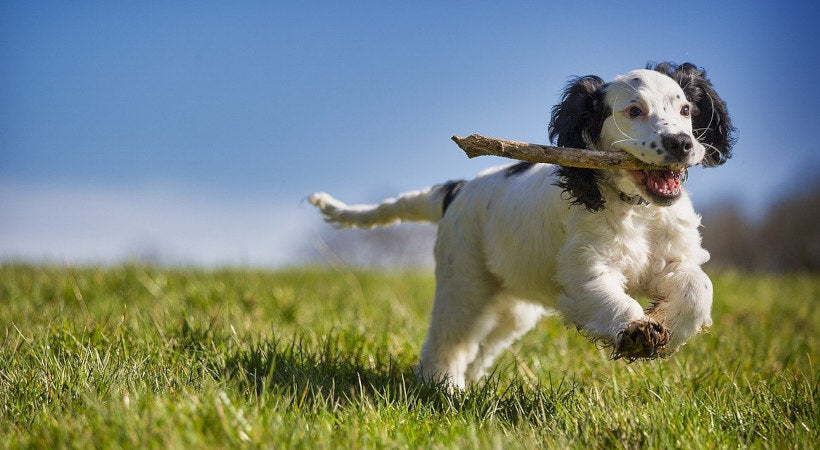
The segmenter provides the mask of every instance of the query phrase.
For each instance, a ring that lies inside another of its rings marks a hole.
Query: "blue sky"
[[[820,166],[820,147],[815,138],[820,67],[814,31],[820,15],[816,2],[688,2],[684,4],[633,1],[616,6],[609,2],[143,2],[18,2],[0,3],[0,256],[45,257],[71,262],[116,260],[143,246],[194,263],[287,264],[299,260],[299,245],[323,226],[302,199],[313,190],[326,190],[350,201],[366,201],[454,178],[465,178],[502,161],[490,158],[467,160],[448,136],[473,133],[545,143],[548,113],[570,76],[596,74],[606,79],[654,61],[690,61],[706,69],[740,131],[735,158],[719,169],[693,169],[687,186],[698,209],[731,200],[753,215],[815,175]]]

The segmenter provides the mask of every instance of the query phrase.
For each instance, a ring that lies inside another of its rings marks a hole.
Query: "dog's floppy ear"
[[[604,93],[601,88],[605,86],[604,81],[599,77],[592,75],[575,78],[566,86],[560,103],[553,107],[549,127],[549,138],[559,146],[563,147],[586,148],[590,145],[595,143],[599,137],[606,114],[604,114],[605,105],[603,99]]]
[[[549,135],[550,141],[561,147],[588,148],[598,140],[605,118],[609,115],[604,99],[604,82],[600,77],[590,75],[577,78],[570,82],[565,89],[560,103],[553,107],[549,127]],[[572,205],[583,205],[590,211],[601,211],[605,206],[598,184],[600,175],[598,170],[559,166],[557,172],[560,181],[555,184],[569,194]]]
[[[692,106],[692,115],[693,133],[696,138],[707,150],[702,164],[706,167],[714,167],[725,163],[732,155],[732,148],[736,140],[736,130],[732,125],[725,102],[718,96],[704,70],[700,69],[690,63],[685,63],[678,66],[672,63],[665,62],[649,68],[665,74],[674,79],[681,87]]]

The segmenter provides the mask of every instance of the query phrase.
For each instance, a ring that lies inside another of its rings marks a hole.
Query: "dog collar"
[[[633,195],[629,195],[623,192],[619,192],[620,200],[626,203],[631,205],[635,205],[648,204],[648,202],[641,196],[637,194]]]
[[[645,204],[649,204],[650,203],[641,196],[642,195],[637,194],[631,195],[626,193],[622,191],[616,186],[614,182],[609,181],[604,184],[618,194],[621,201],[625,203],[633,206]]]

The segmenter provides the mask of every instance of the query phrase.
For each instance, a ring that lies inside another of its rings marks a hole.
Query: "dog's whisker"
[[[625,140],[633,140],[636,138],[634,138],[625,132],[619,125],[616,117],[613,117],[613,122],[618,132],[626,138]]]
[[[703,128],[696,128],[692,130],[693,134],[694,135],[695,135],[697,140],[700,141],[706,134],[710,129],[705,127]]]
[[[719,152],[719,149],[716,147],[710,144],[703,142],[700,144],[703,145],[705,148],[710,149],[716,152]]]
[[[639,92],[635,87],[628,83],[625,83],[625,86],[636,95],[640,93]]]
[[[689,78],[688,78],[685,84],[681,85],[682,91],[683,89],[684,93],[689,86],[693,80],[691,77]]]
[[[627,139],[625,140],[635,140],[635,138],[634,138],[621,129],[622,128],[618,125],[617,121],[614,121],[616,127],[619,133]]]
[[[612,146],[625,142],[627,142],[632,141],[637,142],[637,139],[631,138],[627,138],[629,139],[625,139],[617,140],[612,142],[611,145]]]
[[[714,153],[719,154],[721,153],[719,149],[713,145],[709,144],[705,142],[701,142],[701,145],[703,145],[705,149],[710,150]]]
[[[714,100],[711,95],[707,92],[706,94],[710,101],[710,118],[708,124],[707,122],[706,130],[710,129],[712,125],[712,121],[714,120],[715,114]]]

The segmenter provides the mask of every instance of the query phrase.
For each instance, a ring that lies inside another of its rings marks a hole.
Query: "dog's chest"
[[[680,259],[681,239],[687,237],[680,235],[680,228],[673,225],[674,221],[666,214],[648,211],[631,212],[615,219],[608,224],[610,228],[602,242],[603,255],[607,262],[620,271],[626,279],[630,289],[641,289],[646,280],[663,271],[669,262]]]
[[[490,266],[494,272],[513,293],[522,297],[542,301],[554,299],[556,292],[554,283],[558,272],[569,270],[574,273],[587,273],[581,277],[585,279],[599,274],[601,270],[619,272],[625,277],[629,289],[640,289],[651,276],[661,271],[670,259],[673,246],[663,241],[670,237],[664,218],[645,214],[626,213],[619,216],[604,217],[600,215],[592,215],[562,224],[559,229],[552,229],[540,235],[540,239],[530,239],[508,252],[491,252],[495,257],[490,260]],[[509,251],[513,246],[506,246]]]
[[[608,238],[601,241],[603,256],[609,264],[620,270],[631,284],[641,278],[655,258],[654,251],[657,246],[657,232],[653,226],[651,220],[644,216],[629,214],[611,221],[607,225],[612,228],[603,234]]]

